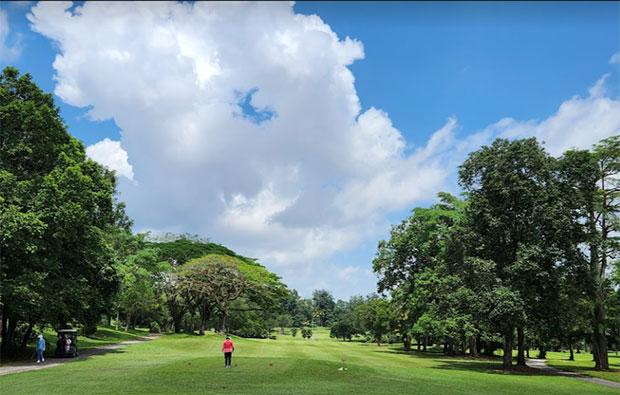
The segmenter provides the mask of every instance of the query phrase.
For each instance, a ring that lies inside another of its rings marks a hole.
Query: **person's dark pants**
[[[225,365],[226,367],[231,366],[231,362],[232,352],[225,352]]]
[[[44,350],[40,349],[37,349],[37,359],[38,361],[42,361],[44,357],[43,358],[43,354]]]

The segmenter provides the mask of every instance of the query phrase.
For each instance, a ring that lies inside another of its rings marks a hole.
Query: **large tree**
[[[557,182],[557,162],[544,151],[535,138],[511,141],[497,138],[492,144],[470,154],[459,170],[460,185],[468,192],[468,204],[466,208],[467,226],[475,237],[468,255],[493,262],[498,285],[495,291],[498,301],[494,316],[504,339],[504,368],[510,368],[512,364],[512,351],[515,328],[518,336],[518,365],[524,365],[524,328],[527,317],[542,316],[554,319],[546,307],[553,306],[558,299],[558,277],[557,264],[561,257],[559,246],[566,226],[566,212]],[[546,301],[543,305],[540,300]]]
[[[603,140],[590,151],[570,151],[565,154],[562,161],[562,171],[567,189],[565,193],[573,198],[569,201],[576,216],[575,222],[581,229],[574,230],[574,239],[584,243],[588,262],[590,281],[586,290],[591,306],[592,343],[596,370],[609,370],[606,333],[607,321],[605,310],[607,295],[607,286],[606,277],[611,262],[618,257],[620,246],[618,234],[620,227],[620,187],[618,178],[620,174],[620,136],[614,136]]]
[[[116,182],[114,173],[86,157],[84,145],[69,135],[51,95],[43,93],[32,81],[29,74],[21,75],[15,68],[6,67],[0,76],[0,225],[0,299],[2,315],[2,342],[1,353],[4,357],[14,345],[16,331],[23,325],[25,329],[24,341],[35,325],[91,324],[99,320],[102,312],[108,311],[118,283],[113,265],[113,254],[106,241],[106,235],[121,230],[128,231],[129,224],[124,215],[122,205],[116,205],[114,198]]]

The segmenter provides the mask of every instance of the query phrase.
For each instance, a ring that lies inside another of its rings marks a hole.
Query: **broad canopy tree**
[[[21,75],[15,68],[6,67],[0,76],[0,224],[0,299],[2,319],[2,342],[1,353],[3,357],[14,348],[16,331],[23,325],[25,329],[24,341],[35,326],[77,324],[86,324],[98,321],[102,313],[107,310],[118,286],[112,254],[105,240],[108,233],[129,230],[122,207],[114,199],[116,183],[114,172],[87,158],[83,144],[69,135],[51,95],[43,93],[32,81],[29,74]]]

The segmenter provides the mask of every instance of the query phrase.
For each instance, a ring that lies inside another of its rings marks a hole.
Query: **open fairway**
[[[326,332],[318,331],[319,340],[314,341],[278,335],[278,340],[234,339],[236,348],[231,369],[224,369],[224,361],[220,351],[222,336],[210,333],[205,336],[168,335],[153,341],[131,345],[126,348],[48,369],[0,376],[0,387],[3,393],[17,394],[26,393],[202,393],[305,394],[332,393],[383,394],[389,393],[444,394],[458,393],[467,394],[491,393],[496,394],[531,394],[618,393],[614,389],[579,381],[570,378],[516,373],[506,374],[497,369],[500,361],[477,361],[444,357],[436,354],[402,353],[397,348],[357,342],[342,342],[329,339]],[[346,360],[347,371],[340,370],[342,359]]]

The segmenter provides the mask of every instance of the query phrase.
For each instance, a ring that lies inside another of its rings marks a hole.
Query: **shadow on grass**
[[[373,352],[399,354],[424,359],[431,359],[436,361],[438,365],[430,367],[431,369],[450,370],[469,371],[482,373],[495,374],[528,375],[550,375],[549,373],[533,368],[513,365],[512,369],[508,370],[503,369],[502,364],[502,357],[498,356],[484,356],[474,357],[459,355],[446,355],[440,352],[422,351],[413,350],[409,351],[405,351],[401,349],[391,349],[387,348],[383,350],[376,350]]]

